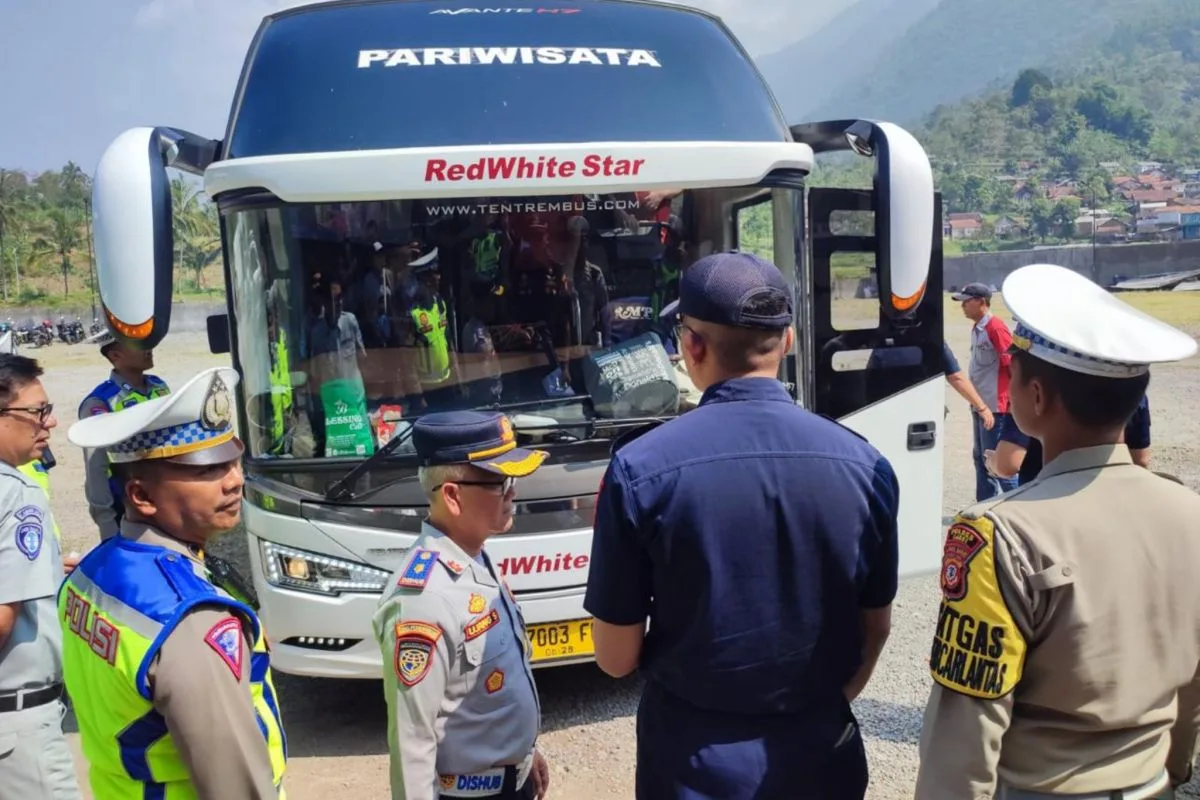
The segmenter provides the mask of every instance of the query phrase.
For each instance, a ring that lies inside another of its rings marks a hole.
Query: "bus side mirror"
[[[165,169],[169,166],[199,173],[215,158],[219,143],[172,129],[140,127],[126,130],[110,143],[98,163],[93,182],[92,199],[95,251],[100,298],[106,321],[117,340],[137,350],[153,349],[167,334],[170,322],[173,281],[174,248],[170,183]]]
[[[878,255],[877,270],[881,307],[890,318],[907,318],[914,315],[926,293],[933,248],[935,203],[933,173],[926,152],[910,133],[891,123],[852,120],[799,125],[791,129],[794,139],[812,145],[814,153],[849,150],[874,160],[875,232]]]
[[[206,319],[207,333],[210,350],[212,354],[225,354],[231,352],[231,346],[229,330],[229,321],[228,314],[209,315]]]

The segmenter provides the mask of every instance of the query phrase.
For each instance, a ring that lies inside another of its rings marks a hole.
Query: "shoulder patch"
[[[995,563],[995,523],[986,516],[971,518],[959,514],[950,527],[945,540],[941,574],[942,598],[929,661],[932,680],[951,691],[981,699],[997,699],[1010,693],[1020,681],[1028,645],[1003,597]]]
[[[397,587],[423,589],[427,583],[432,572],[432,564],[437,560],[438,552],[424,548],[415,550],[406,567],[397,581]]]
[[[499,612],[494,608],[487,614],[473,620],[464,626],[464,637],[467,642],[479,637],[488,630],[496,625],[500,620]]]
[[[221,658],[227,665],[237,681],[241,680],[243,667],[242,640],[242,631],[240,622],[235,617],[229,617],[222,620],[212,627],[206,635],[204,640]]]
[[[31,561],[36,560],[40,552],[44,539],[43,521],[45,512],[36,505],[27,505],[16,510],[13,514],[17,521],[15,532],[15,542],[18,549]]]
[[[433,660],[434,649],[443,632],[441,627],[435,624],[419,621],[397,622],[394,627],[395,638],[394,661],[394,670],[401,683],[409,687],[415,686],[427,675]]]

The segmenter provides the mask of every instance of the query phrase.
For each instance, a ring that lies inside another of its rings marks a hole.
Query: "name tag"
[[[500,793],[503,786],[504,774],[505,770],[501,767],[483,772],[467,775],[443,775],[439,777],[441,797],[468,798],[476,798],[487,797]]]

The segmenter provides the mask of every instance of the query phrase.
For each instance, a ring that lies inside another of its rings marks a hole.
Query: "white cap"
[[[430,252],[410,262],[410,268],[418,269],[425,266],[438,259],[438,248],[434,247]]]
[[[1148,373],[1151,364],[1180,361],[1189,358],[1197,351],[1197,342],[1185,333],[1129,305],[1082,275],[1063,267],[1049,264],[1036,264],[1016,269],[1003,283],[1002,296],[1016,323],[1013,334],[1013,346],[1038,358],[1068,370],[1101,377],[1129,378]]]
[[[88,341],[93,344],[101,348],[106,346],[115,342],[115,337],[109,328],[105,327]]]
[[[224,463],[241,457],[244,448],[234,431],[232,390],[238,383],[238,372],[226,367],[217,367],[200,373],[175,393],[143,402],[112,413],[88,417],[73,424],[67,432],[70,443],[85,448],[106,448],[110,462],[119,463],[160,459],[184,464],[207,465]]]

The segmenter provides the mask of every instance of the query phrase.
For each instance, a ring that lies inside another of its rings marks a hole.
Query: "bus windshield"
[[[231,207],[224,212],[234,316],[233,334],[245,412],[243,435],[251,458],[362,458],[370,455],[424,412],[493,407],[511,415],[518,430],[543,425],[546,443],[578,441],[599,420],[659,418],[680,413],[689,382],[676,349],[673,321],[659,318],[659,311],[676,297],[681,270],[710,252],[739,247],[772,259],[794,281],[796,233],[791,229],[801,190],[748,187],[597,195],[476,198]]]

